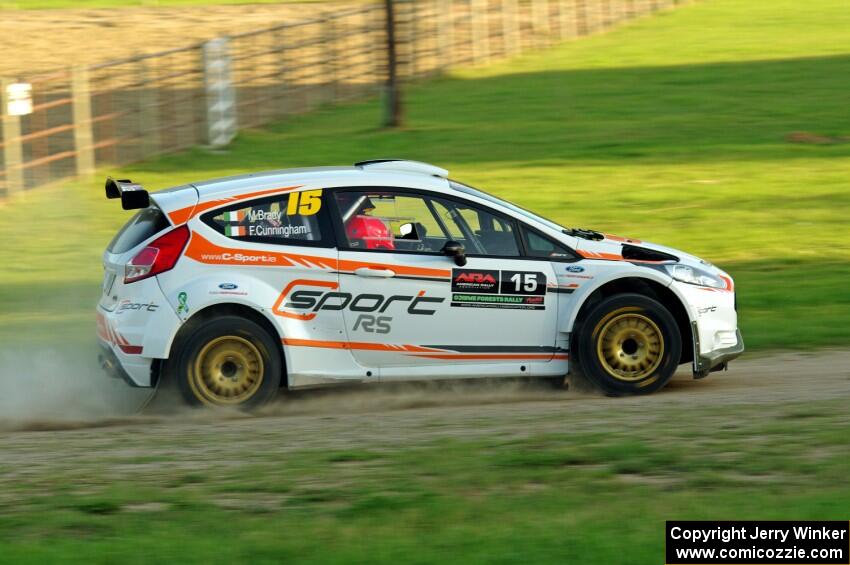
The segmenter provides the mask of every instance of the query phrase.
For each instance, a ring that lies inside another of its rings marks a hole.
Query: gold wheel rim
[[[197,355],[189,379],[192,390],[201,401],[209,405],[237,405],[245,402],[255,395],[263,382],[264,368],[263,358],[256,346],[246,339],[236,336],[222,336],[208,342]]]
[[[603,320],[597,339],[597,354],[600,362],[607,373],[618,380],[629,382],[639,381],[652,375],[660,366],[664,353],[664,341],[663,336],[657,324],[645,315],[634,312],[625,312],[621,310],[613,313]]]

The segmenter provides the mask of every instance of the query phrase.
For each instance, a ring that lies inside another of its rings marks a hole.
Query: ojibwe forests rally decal
[[[540,272],[504,270],[468,269],[452,269],[452,279],[451,286],[452,296],[451,307],[468,307],[537,310],[544,310],[547,285],[546,275]]]

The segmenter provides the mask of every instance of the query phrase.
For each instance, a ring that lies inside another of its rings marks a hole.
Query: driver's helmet
[[[395,243],[391,232],[384,221],[379,218],[366,215],[356,215],[346,225],[346,234],[350,242],[353,246],[362,247],[368,249],[385,249],[390,250],[395,249]]]

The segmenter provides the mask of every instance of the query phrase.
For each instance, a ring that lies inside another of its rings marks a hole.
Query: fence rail
[[[96,166],[124,164],[210,142],[210,67],[204,63],[205,43],[84,67],[74,67],[23,79],[32,85],[32,112],[23,116],[7,115],[6,80],[2,81],[2,126],[0,136],[0,197],[69,177],[91,175]],[[387,77],[385,16],[382,4],[357,4],[346,10],[322,11],[315,18],[228,36],[229,83],[233,91],[235,123],[239,128],[256,127],[290,115],[307,112],[319,105],[377,96]],[[438,74],[455,65],[480,64],[604,30],[623,21],[675,5],[682,0],[396,0],[396,28],[399,76],[404,80],[414,80]]]

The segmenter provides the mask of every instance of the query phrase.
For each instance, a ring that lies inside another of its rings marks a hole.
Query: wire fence
[[[31,85],[32,110],[24,115],[10,115],[7,111],[9,80],[2,81],[2,127],[0,131],[0,197],[66,178],[91,175],[97,166],[125,164],[203,144],[215,144],[216,126],[228,131],[258,126],[326,104],[379,96],[387,75],[385,6],[371,3],[353,5],[348,10],[320,11],[315,18],[229,36],[226,41],[226,74],[214,76],[209,42],[85,67],[73,67],[20,80]],[[604,30],[624,21],[684,2],[677,0],[395,0],[399,76],[406,81],[430,77],[456,65],[481,64]],[[218,89],[231,95],[222,97]]]

